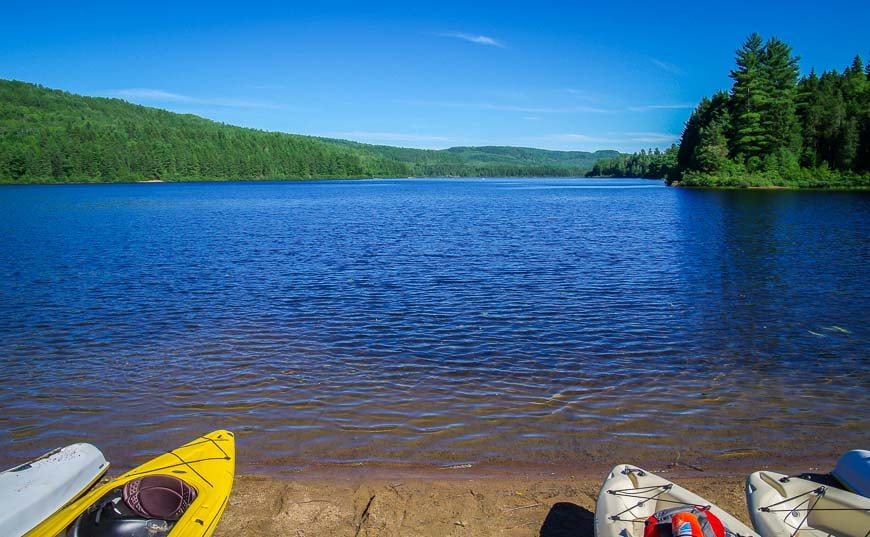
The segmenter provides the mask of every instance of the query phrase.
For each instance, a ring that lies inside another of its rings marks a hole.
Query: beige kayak
[[[696,506],[706,508],[718,518],[729,532],[744,537],[757,537],[759,535],[733,516],[709,501],[666,479],[632,465],[620,464],[611,470],[604,481],[597,500],[594,521],[595,537],[643,537],[647,520],[653,515],[661,511],[678,506],[689,508]]]
[[[746,494],[750,517],[754,526],[763,537],[870,537],[870,498],[841,489],[805,479],[767,471],[759,471],[750,475],[746,484]]]

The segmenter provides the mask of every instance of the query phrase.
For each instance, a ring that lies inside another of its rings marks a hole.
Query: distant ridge
[[[257,130],[223,124],[188,114],[179,114],[109,98],[87,97],[24,82],[0,80],[0,183],[122,182],[152,180],[175,181],[356,178],[369,177],[583,176],[600,159],[619,155],[618,151],[558,151],[513,147],[456,147],[444,150],[426,150],[365,144],[357,142]]]
[[[453,147],[442,150],[425,150],[379,145],[372,145],[343,140],[320,138],[321,140],[373,153],[389,159],[409,164],[417,176],[470,176],[493,175],[510,176],[514,175],[539,176],[579,176],[591,169],[598,160],[618,156],[622,153],[612,150],[601,150],[594,152],[568,151],[557,151],[522,147],[500,146]],[[484,173],[500,169],[504,173]],[[518,171],[524,171],[529,173],[514,173]]]

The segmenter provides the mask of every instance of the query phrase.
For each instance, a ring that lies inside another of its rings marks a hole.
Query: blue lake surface
[[[22,186],[0,187],[0,463],[7,467],[61,444],[87,440],[99,446],[118,469],[213,429],[226,427],[239,435],[240,471],[277,473],[328,465],[444,466],[611,466],[619,461],[661,465],[676,460],[707,467],[803,460],[829,465],[846,449],[870,447],[870,271],[870,194],[845,192],[716,191],[667,188],[654,181],[619,179],[446,179],[239,183]]]

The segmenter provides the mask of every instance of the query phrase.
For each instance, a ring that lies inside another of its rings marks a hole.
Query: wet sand
[[[490,473],[485,475],[459,469],[442,474],[424,475],[370,473],[352,469],[345,473],[331,472],[327,475],[302,474],[291,479],[251,475],[238,477],[224,515],[214,535],[220,537],[286,536],[297,537],[333,536],[338,537],[472,536],[553,537],[594,537],[593,520],[596,499],[606,470],[599,475]],[[710,500],[748,524],[743,487],[746,475],[691,474],[684,472],[661,472],[664,476]]]

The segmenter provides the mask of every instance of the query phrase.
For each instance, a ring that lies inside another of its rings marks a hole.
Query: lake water
[[[607,468],[620,461],[660,466],[676,461],[700,467],[815,462],[825,467],[847,448],[870,448],[870,240],[870,197],[867,193],[687,190],[641,180],[533,179],[442,180],[18,186],[0,188],[0,461],[5,468],[61,444],[87,440],[99,446],[118,470],[215,428],[228,428],[239,435],[239,471],[277,473],[336,466],[436,468],[467,464],[480,468]]]

